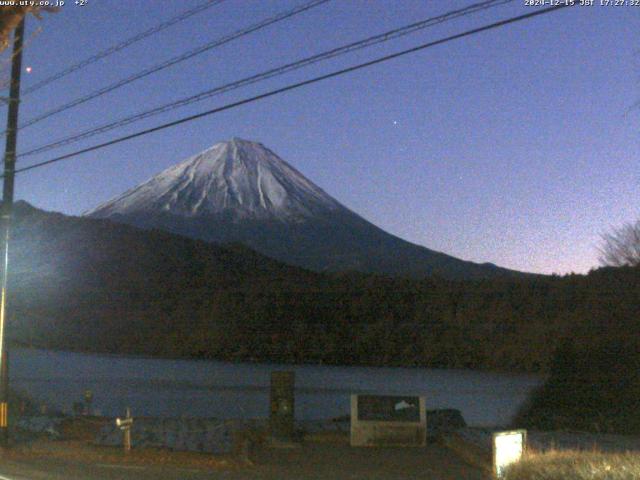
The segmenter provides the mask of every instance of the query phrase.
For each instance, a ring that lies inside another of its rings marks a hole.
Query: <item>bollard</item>
[[[85,406],[84,411],[84,415],[88,416],[92,415],[92,410],[93,392],[90,390],[85,390],[84,394]]]
[[[292,371],[276,371],[271,373],[270,423],[270,427],[272,439],[287,442],[291,442],[294,436],[295,402],[294,386],[295,384],[295,373]]]

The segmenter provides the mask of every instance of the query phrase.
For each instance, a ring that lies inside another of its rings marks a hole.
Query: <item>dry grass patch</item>
[[[505,480],[622,480],[640,479],[640,453],[635,452],[619,453],[605,453],[593,451],[568,451],[547,451],[542,453],[530,452],[519,462],[510,466],[505,473]]]

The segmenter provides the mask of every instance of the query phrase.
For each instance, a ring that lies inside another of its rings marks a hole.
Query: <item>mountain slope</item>
[[[109,219],[148,229],[156,228],[202,240],[221,243],[240,242],[266,255],[284,262],[318,271],[360,271],[397,275],[420,276],[436,274],[453,278],[479,278],[520,274],[488,264],[478,264],[461,260],[403,240],[380,229],[342,205],[261,144],[238,139],[223,142],[162,172],[144,183],[86,213],[88,217]]]

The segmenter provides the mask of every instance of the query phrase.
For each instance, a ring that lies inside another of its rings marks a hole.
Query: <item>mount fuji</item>
[[[518,272],[500,268],[490,263],[479,264],[458,259],[403,240],[382,230],[345,207],[260,143],[235,138],[216,145],[162,172],[138,186],[84,214],[89,217],[104,218],[146,229],[159,229],[210,242],[227,243],[238,242],[268,256],[287,263],[318,271],[357,271],[416,277],[435,274],[451,278],[475,278],[522,275]]]

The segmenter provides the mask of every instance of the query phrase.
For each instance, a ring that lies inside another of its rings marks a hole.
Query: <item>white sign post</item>
[[[133,419],[130,410],[127,406],[126,411],[126,415],[124,419],[120,418],[116,418],[116,426],[120,428],[123,432],[123,444],[124,450],[127,454],[131,449],[131,428],[133,424]]]
[[[507,466],[520,460],[526,449],[526,430],[512,430],[514,431],[495,432],[493,435],[493,461],[494,473],[497,478],[504,478],[504,470]]]

